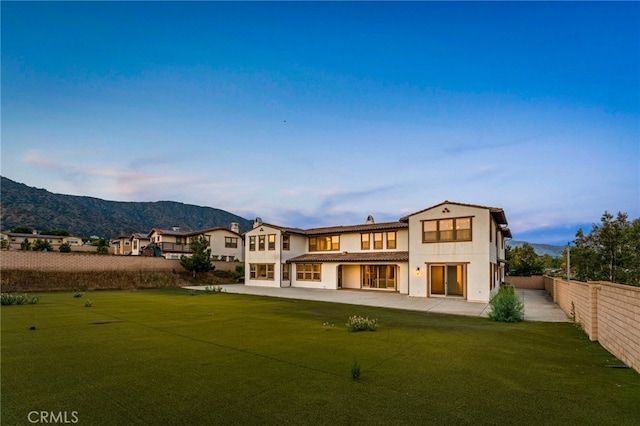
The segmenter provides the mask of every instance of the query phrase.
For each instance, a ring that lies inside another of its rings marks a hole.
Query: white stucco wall
[[[244,249],[241,235],[235,233],[230,230],[222,229],[217,229],[207,232],[204,235],[210,240],[211,254],[214,256],[230,256],[241,261],[244,259]],[[237,240],[237,248],[231,248],[225,247],[225,237],[236,238]]]
[[[484,208],[451,204],[442,204],[426,211],[409,216],[409,296],[428,297],[428,264],[466,264],[466,299],[470,301],[480,301],[485,302],[490,299],[490,259],[491,249],[489,241],[489,229],[491,217],[489,210]],[[472,241],[458,242],[422,243],[422,221],[426,220],[460,218],[472,217]],[[415,272],[418,267],[422,270],[419,276]]]

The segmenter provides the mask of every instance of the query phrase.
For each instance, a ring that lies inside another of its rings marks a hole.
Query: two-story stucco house
[[[397,292],[418,297],[450,297],[487,302],[504,277],[505,239],[511,237],[503,209],[444,201],[440,204],[404,217],[397,222],[375,223],[371,216],[364,224],[307,229],[289,228],[265,223],[256,218],[253,229],[245,233],[245,285],[279,287],[302,287],[324,289],[354,289]]]
[[[159,249],[163,257],[170,259],[179,259],[182,255],[189,256],[192,254],[191,245],[191,238],[201,236],[207,238],[211,252],[212,259],[222,261],[242,261],[244,258],[244,249],[243,238],[239,231],[237,223],[232,223],[230,228],[218,227],[195,231],[183,231],[176,227],[169,230],[157,228],[153,228],[149,233],[147,237],[149,242],[148,246],[153,246]]]

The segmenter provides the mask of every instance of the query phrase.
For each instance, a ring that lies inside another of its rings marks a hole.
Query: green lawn
[[[1,424],[6,425],[30,424],[27,417],[31,411],[75,412],[80,425],[313,424],[350,425],[435,424],[539,424],[622,425],[640,424],[640,375],[619,362],[596,342],[592,342],[570,323],[497,323],[484,319],[393,310],[358,306],[228,294],[192,295],[182,289],[127,292],[91,292],[78,299],[70,293],[41,293],[38,305],[2,306]],[[348,333],[344,323],[353,314],[378,318],[379,331]],[[362,367],[360,380],[352,381],[349,369],[356,358]],[[326,332],[323,322],[336,325]],[[87,300],[93,301],[93,307],[84,307]]]

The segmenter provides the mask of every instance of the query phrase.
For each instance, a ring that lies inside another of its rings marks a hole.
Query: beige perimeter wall
[[[544,276],[540,275],[536,276],[506,276],[504,281],[508,284],[512,285],[516,288],[525,289],[538,289],[540,290],[545,289],[545,285]]]
[[[545,289],[552,295],[555,302],[582,327],[591,340],[597,341],[606,349],[629,366],[640,372],[640,287],[636,287],[603,282],[591,282],[567,281],[555,278],[544,277]]]
[[[0,251],[0,270],[29,270],[74,272],[97,271],[150,271],[157,272],[166,271],[170,272],[174,270],[180,272],[184,271],[179,260],[168,260],[163,258],[136,256],[123,256],[69,253],[16,251]],[[213,261],[216,270],[234,270],[236,266],[243,263]]]

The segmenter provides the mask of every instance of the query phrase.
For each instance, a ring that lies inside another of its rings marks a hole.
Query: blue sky
[[[579,227],[589,230],[605,210],[640,217],[640,3],[535,3],[471,2],[348,3],[88,2],[2,2],[2,176],[53,192],[122,201],[169,200],[224,209],[250,219],[258,216],[270,223],[301,228],[362,223],[370,213],[378,222],[394,220],[446,200],[504,208],[515,240],[566,245]]]

